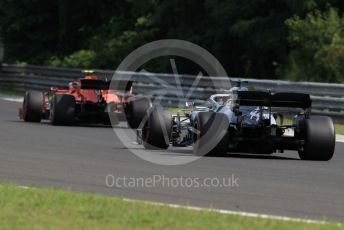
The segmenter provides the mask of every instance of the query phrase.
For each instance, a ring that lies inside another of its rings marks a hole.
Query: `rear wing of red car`
[[[80,87],[81,89],[98,90],[114,90],[127,92],[130,91],[131,87],[132,87],[133,83],[132,81],[116,80],[111,81],[107,81],[99,79],[80,79]]]
[[[296,93],[278,93],[272,94],[268,92],[258,91],[237,91],[233,98],[235,103],[239,105],[248,106],[259,106],[278,107],[282,107],[299,108],[306,109],[311,107],[312,103],[310,96],[308,94]]]

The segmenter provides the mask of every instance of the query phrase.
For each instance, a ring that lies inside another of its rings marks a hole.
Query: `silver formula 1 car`
[[[212,95],[206,103],[200,106],[188,102],[189,111],[183,116],[178,114],[173,116],[167,110],[157,106],[148,109],[145,121],[137,131],[138,142],[148,149],[167,149],[170,145],[183,147],[193,145],[193,154],[200,156],[221,156],[233,152],[263,154],[271,154],[277,152],[283,153],[284,150],[297,150],[302,160],[309,160],[328,161],[333,157],[335,146],[335,129],[331,118],[324,116],[311,116],[311,99],[308,94],[292,93],[273,93],[261,91],[251,91],[240,85],[233,87],[228,93]],[[283,114],[279,112],[287,109],[293,112],[292,121],[288,126],[283,124]]]

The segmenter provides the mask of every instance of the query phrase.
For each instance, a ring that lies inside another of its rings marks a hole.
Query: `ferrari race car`
[[[335,130],[331,118],[324,116],[311,116],[311,100],[309,95],[297,93],[275,93],[260,91],[250,91],[241,85],[232,88],[227,94],[212,95],[204,105],[196,106],[192,103],[187,104],[192,108],[183,116],[178,115],[173,116],[161,107],[152,107],[147,110],[146,121],[142,127],[137,130],[137,142],[144,145],[145,149],[167,149],[170,145],[177,146],[193,146],[193,154],[200,156],[222,156],[231,152],[262,154],[283,153],[285,149],[298,151],[301,160],[309,160],[328,161],[333,157],[335,146]],[[288,110],[295,113],[289,125],[283,125],[284,115],[280,111]]]
[[[99,79],[91,71],[87,71],[88,75],[73,82],[69,82],[68,89],[60,89],[53,87],[47,92],[29,91],[25,93],[23,104],[19,111],[19,117],[27,122],[39,122],[43,119],[50,120],[53,125],[72,125],[78,122],[84,123],[107,124],[107,125],[117,123],[122,120],[128,120],[128,125],[132,128],[137,128],[145,114],[146,110],[151,106],[150,101],[144,97],[136,97],[131,95],[132,82],[128,81],[120,82],[116,85],[117,89],[110,89],[110,81]]]

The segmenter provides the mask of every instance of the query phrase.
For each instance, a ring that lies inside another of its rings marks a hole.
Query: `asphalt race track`
[[[0,99],[0,180],[13,182],[21,185],[58,187],[81,191],[98,193],[129,198],[177,204],[186,204],[194,206],[215,208],[238,211],[302,218],[344,221],[344,143],[337,143],[335,156],[331,162],[318,162],[300,161],[296,152],[287,152],[283,154],[268,156],[251,156],[236,154],[223,158],[203,158],[192,163],[180,166],[160,166],[145,161],[137,157],[122,145],[111,128],[83,126],[73,127],[53,127],[48,123],[34,124],[21,122],[17,118],[17,110],[20,104],[15,102],[9,102]],[[153,188],[143,187],[128,188],[120,187],[106,187],[106,176],[110,174],[119,177],[152,177],[156,175],[163,175],[170,178],[189,177],[193,178],[228,177],[235,175],[238,179],[239,187],[216,187],[206,188],[166,187],[158,186]],[[167,154],[177,154],[181,157],[191,154],[190,149],[170,149]],[[156,154],[166,154],[157,152]]]

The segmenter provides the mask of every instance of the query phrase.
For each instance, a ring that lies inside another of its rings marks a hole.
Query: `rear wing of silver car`
[[[272,93],[261,91],[239,91],[233,94],[233,99],[234,103],[238,105],[247,106],[257,106],[278,107],[282,107],[299,108],[306,109],[311,108],[312,102],[310,97],[308,94],[296,93],[290,93],[286,92],[276,93],[272,94]]]

